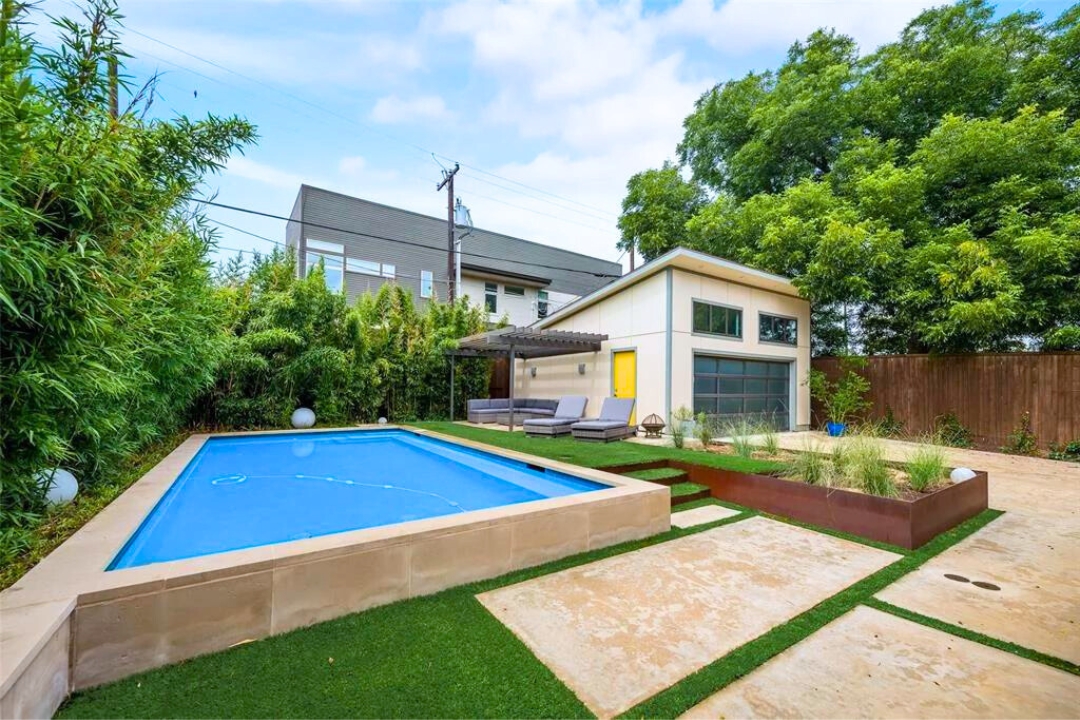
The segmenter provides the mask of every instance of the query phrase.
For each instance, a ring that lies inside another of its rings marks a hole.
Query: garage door
[[[790,363],[726,358],[697,354],[694,359],[694,412],[703,412],[716,418],[721,426],[742,420],[753,422],[767,422],[780,430],[789,430],[791,400]]]

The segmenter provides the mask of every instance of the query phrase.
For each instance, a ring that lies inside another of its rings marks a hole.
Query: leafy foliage
[[[692,411],[684,405],[682,405],[671,413],[670,424],[670,430],[673,442],[675,448],[683,448],[685,440],[686,424],[694,420],[694,415]]]
[[[972,446],[972,431],[962,424],[954,412],[947,412],[935,418],[933,435],[936,443],[959,448],[968,448]]]
[[[1080,157],[1080,93],[1076,60],[1080,46],[1080,5],[1067,9],[1056,21],[1043,23],[1038,13],[1022,12],[996,17],[986,0],[968,0],[922,13],[894,41],[861,58],[851,38],[819,30],[793,46],[781,68],[726,82],[705,93],[685,121],[678,156],[697,186],[716,195],[689,218],[683,229],[670,231],[648,246],[652,257],[679,243],[792,278],[813,305],[814,349],[820,353],[842,353],[859,344],[867,352],[960,352],[1014,349],[1024,344],[1056,350],[1080,348],[1080,187],[1075,180]],[[651,216],[674,222],[672,193],[642,194],[635,179],[622,216],[629,223]],[[693,197],[694,189],[679,186],[679,197]]]
[[[227,320],[228,335],[213,385],[196,403],[192,420],[206,425],[249,428],[284,425],[297,406],[311,407],[321,423],[372,422],[381,416],[394,421],[449,416],[450,368],[444,352],[456,345],[456,339],[486,329],[485,312],[462,299],[453,305],[431,302],[424,311],[417,309],[408,291],[396,285],[385,285],[375,294],[364,294],[350,308],[343,294],[328,290],[321,266],[302,279],[296,279],[294,258],[279,251],[256,259],[248,275],[225,272],[218,295],[232,311]],[[467,398],[486,394],[489,370],[486,360],[462,360],[457,367],[455,391],[456,412],[461,417]]]
[[[814,369],[809,372],[808,383],[812,397],[820,402],[828,421],[836,423],[844,423],[853,415],[870,407],[870,403],[865,397],[870,389],[870,382],[857,371],[865,366],[866,362],[864,358],[850,356],[842,357],[839,365],[840,377],[832,382],[823,371]]]
[[[1080,461],[1080,439],[1065,443],[1051,445],[1048,455],[1050,459],[1066,461]]]
[[[35,523],[42,506],[42,489],[33,479],[34,472],[62,464],[73,469],[84,486],[98,484],[118,460],[178,425],[191,399],[209,383],[223,337],[217,318],[221,311],[210,284],[207,256],[215,239],[200,218],[183,207],[207,174],[223,166],[229,155],[255,139],[254,127],[239,118],[152,120],[146,118],[154,85],[134,89],[132,103],[114,118],[109,112],[107,66],[124,58],[117,36],[120,17],[112,0],[91,0],[81,20],[55,20],[59,36],[57,49],[42,47],[25,29],[27,6],[6,0],[0,12],[0,326],[0,459],[4,465],[0,502],[5,547],[20,545],[13,537]]]
[[[689,243],[686,224],[704,203],[704,194],[698,185],[684,180],[675,166],[667,163],[660,169],[650,169],[634,175],[627,184],[628,193],[622,204],[623,212],[618,223],[622,238],[617,245],[620,250],[637,250],[647,262],[675,246]]]
[[[1021,417],[1019,424],[1007,438],[1006,443],[1000,450],[1005,453],[1021,455],[1034,455],[1038,453],[1038,447],[1037,438],[1033,431],[1029,412],[1024,412]]]
[[[930,490],[948,476],[948,470],[944,452],[941,447],[930,442],[922,442],[911,453],[905,465],[909,478],[909,484],[914,491],[923,492]]]

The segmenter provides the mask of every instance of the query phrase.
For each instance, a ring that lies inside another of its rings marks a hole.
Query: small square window
[[[762,313],[759,316],[759,339],[764,342],[782,343],[792,345],[797,345],[797,319],[775,316]]]
[[[423,298],[433,298],[433,274],[432,271],[422,270],[420,276],[420,296]]]
[[[396,276],[396,269],[394,265],[390,264],[382,264],[381,269],[381,275],[386,278],[390,279],[394,279]]]
[[[506,285],[504,288],[504,293],[511,296],[524,297],[525,295],[525,288],[520,286],[516,286]]]

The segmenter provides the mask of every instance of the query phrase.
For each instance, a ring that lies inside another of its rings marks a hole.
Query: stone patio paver
[[[713,522],[737,515],[741,512],[719,505],[707,505],[688,510],[671,512],[671,525],[681,528],[686,528]]]
[[[478,599],[505,624],[595,713],[604,718],[622,712],[725,654],[898,559],[895,554],[761,517],[753,518],[478,595]]]
[[[1075,717],[1080,706],[1080,677],[869,608],[860,606],[688,711],[684,718],[802,717],[953,718],[1012,717]]]

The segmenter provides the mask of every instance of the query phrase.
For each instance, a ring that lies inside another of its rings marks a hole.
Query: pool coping
[[[389,567],[398,579],[397,586],[376,588],[370,605],[353,596],[339,614],[420,595],[589,550],[666,531],[670,525],[667,487],[422,429],[395,425],[364,425],[338,428],[193,434],[0,596],[0,716],[50,714],[69,692],[235,644],[236,638],[221,630],[250,622],[239,641],[264,637],[335,617],[336,606],[302,609],[275,623],[272,588],[288,581],[289,592],[338,584],[342,568],[376,562],[354,578],[360,585]],[[610,486],[600,490],[372,528],[348,531],[198,557],[105,571],[109,564],[209,438],[358,431],[399,430],[539,466]],[[217,593],[209,611],[233,603],[240,616],[212,617],[203,622],[206,637],[173,653],[172,641],[182,646],[186,639],[155,640],[153,629],[203,612],[190,598],[193,588]],[[117,638],[133,624],[143,626],[143,636],[133,637],[130,648]],[[335,592],[355,595],[359,589],[337,585]],[[458,559],[474,553],[476,568]],[[66,652],[59,653],[62,635],[68,637]]]

